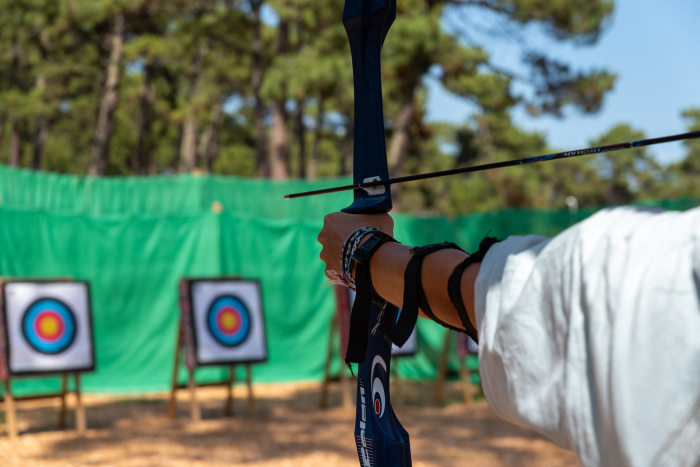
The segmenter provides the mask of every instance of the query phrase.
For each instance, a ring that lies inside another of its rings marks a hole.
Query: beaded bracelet
[[[366,227],[364,227],[357,230],[348,240],[345,246],[342,259],[341,268],[341,273],[343,277],[350,285],[354,285],[355,283],[351,273],[351,258],[358,245],[365,236],[369,233],[377,230]]]
[[[346,257],[350,257],[349,247],[354,241],[362,232],[363,228],[358,228],[349,235],[344,242],[341,250],[340,265],[340,272],[339,276],[344,285],[349,286],[349,284],[345,276],[344,271],[344,265],[346,261]]]
[[[375,232],[380,232],[378,228],[363,227],[357,229],[350,234],[344,242],[341,250],[340,265],[340,273],[332,270],[327,270],[326,273],[329,279],[325,285],[341,285],[355,290],[355,281],[352,276],[351,271],[352,263],[351,259],[360,245],[364,237]]]
[[[353,238],[355,239],[348,243],[348,249],[343,257],[343,261],[341,270],[344,277],[351,285],[356,285],[351,273],[352,263],[351,258],[355,253],[358,246],[361,242],[363,238],[369,234],[380,231],[378,230],[380,229],[364,227],[366,228],[359,229],[359,233]]]

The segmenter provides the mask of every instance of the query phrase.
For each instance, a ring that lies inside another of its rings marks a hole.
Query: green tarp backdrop
[[[97,179],[34,172],[0,166],[0,276],[41,277],[71,276],[91,283],[97,369],[83,378],[85,392],[147,392],[167,389],[171,375],[178,320],[177,283],[181,277],[212,277],[220,275],[237,275],[261,280],[265,308],[269,361],[253,368],[255,382],[315,379],[321,378],[328,339],[328,325],[335,308],[333,289],[322,286],[325,282],[317,237],[324,215],[348,205],[352,195],[345,193],[284,201],[283,194],[349,183],[345,180],[276,183],[272,181],[202,176]],[[488,231],[499,237],[533,233],[552,236],[594,212],[537,212],[520,210],[474,215],[453,220],[396,215],[396,238],[407,244],[423,244],[451,240],[470,252]],[[403,360],[400,371],[407,377],[433,377],[444,330],[430,321],[419,320],[419,355]],[[12,387],[21,393],[58,389],[58,378],[19,379]],[[197,379],[212,380],[224,375],[220,367],[199,370]],[[669,209],[687,209],[698,204],[690,201],[658,203]]]

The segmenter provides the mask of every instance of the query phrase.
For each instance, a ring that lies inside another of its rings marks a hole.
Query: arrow
[[[368,182],[286,195],[284,199],[292,199],[309,196],[362,189],[369,192],[372,188],[400,183],[481,171],[500,168],[568,158],[634,148],[690,139],[700,138],[700,130],[676,135],[596,147],[525,158],[441,171]]]

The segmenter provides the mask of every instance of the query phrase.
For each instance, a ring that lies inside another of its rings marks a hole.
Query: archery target
[[[391,356],[411,356],[416,354],[418,349],[417,330],[415,326],[413,331],[407,340],[401,348],[392,343]]]
[[[217,342],[222,345],[228,347],[236,347],[245,341],[249,337],[251,327],[250,318],[250,314],[245,304],[238,297],[231,295],[225,295],[214,300],[209,308],[207,319],[207,324],[209,331]]]
[[[27,343],[36,351],[47,354],[57,354],[63,352],[73,343],[76,333],[75,318],[72,311],[61,301],[51,298],[43,298],[38,300],[25,311],[22,320],[22,330]]]
[[[195,342],[195,357],[199,365],[266,361],[267,353],[261,296],[259,283],[254,280],[190,280],[190,294]]]
[[[92,370],[94,366],[93,345],[91,328],[88,284],[83,282],[9,282],[3,284],[4,306],[8,351],[9,370],[11,374],[36,373],[47,373]]]

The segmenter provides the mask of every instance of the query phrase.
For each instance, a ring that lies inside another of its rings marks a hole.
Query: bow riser
[[[375,1],[356,1],[348,0],[345,4],[343,19],[351,50],[354,82],[354,113],[355,119],[354,134],[353,179],[355,183],[388,179],[388,167],[387,162],[382,99],[381,70],[381,51],[385,37],[396,16],[395,0]],[[355,192],[353,204],[341,211],[358,214],[386,213],[393,207],[389,188],[381,186],[369,191],[359,190]]]

